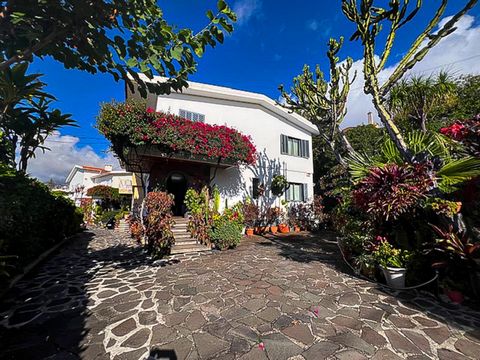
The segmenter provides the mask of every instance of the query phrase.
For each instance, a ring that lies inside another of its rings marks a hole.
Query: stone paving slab
[[[244,239],[238,249],[167,261],[153,262],[128,238],[104,229],[85,232],[16,286],[0,304],[0,359],[146,359],[152,350],[165,358],[187,359],[265,359],[269,360],[364,359],[476,359],[480,353],[480,312],[469,308],[439,303],[430,296],[416,292],[395,294],[378,288],[373,284],[351,276],[339,257],[337,249],[329,234]]]

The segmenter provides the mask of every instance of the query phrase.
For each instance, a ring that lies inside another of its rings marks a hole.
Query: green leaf
[[[226,2],[223,0],[218,0],[217,5],[218,10],[221,12],[225,11],[228,7]]]
[[[178,61],[179,61],[182,59],[183,47],[179,45],[178,45],[174,47],[170,50],[171,57]]]

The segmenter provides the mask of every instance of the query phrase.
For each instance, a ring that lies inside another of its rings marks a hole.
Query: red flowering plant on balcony
[[[221,159],[238,164],[253,164],[256,160],[256,149],[249,136],[242,134],[236,130],[222,125],[213,125],[192,121],[170,114],[156,112],[150,108],[146,108],[145,103],[130,101],[125,103],[114,102],[103,104],[97,120],[97,127],[112,143],[113,149],[119,157],[123,159],[127,148],[144,145],[155,145],[168,152],[181,152],[214,159]]]

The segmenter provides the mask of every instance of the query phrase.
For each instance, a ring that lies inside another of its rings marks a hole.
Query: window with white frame
[[[307,200],[307,184],[297,183],[289,183],[289,186],[286,191],[285,196],[287,201],[294,201],[303,202]]]
[[[202,114],[181,109],[179,111],[179,116],[186,119],[197,122],[205,122],[205,116],[206,115]]]

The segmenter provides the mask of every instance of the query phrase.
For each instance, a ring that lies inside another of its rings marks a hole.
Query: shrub
[[[136,241],[140,243],[144,234],[143,227],[141,223],[138,219],[134,217],[130,217],[129,220],[129,226],[131,237],[135,239]]]
[[[242,230],[243,226],[236,222],[230,222],[227,218],[223,218],[220,220],[215,222],[214,226],[210,232],[210,238],[217,248],[224,250],[225,249],[236,247],[239,243],[242,237]]]
[[[388,164],[382,167],[372,168],[367,176],[360,181],[353,192],[353,196],[355,205],[364,211],[372,215],[378,220],[394,220],[400,217],[401,215],[411,211],[418,205],[420,200],[425,198],[428,191],[432,183],[427,173],[428,170],[426,165],[418,164],[413,166],[407,165]]]
[[[480,114],[471,119],[467,119],[462,121],[457,121],[451,125],[447,127],[440,129],[441,133],[455,140],[460,142],[470,154],[476,157],[480,157]]]
[[[148,192],[145,202],[146,214],[144,220],[145,234],[149,251],[156,257],[161,257],[168,254],[173,243],[174,239],[171,229],[174,223],[171,209],[174,203],[172,196],[163,192]]]
[[[54,196],[49,190],[47,186],[16,171],[1,164],[0,167],[0,256],[18,256],[17,260],[10,264],[20,268],[26,265],[39,256],[43,252],[62,240],[80,230],[83,216],[81,211],[75,207],[72,201],[62,196]]]
[[[257,205],[251,202],[244,202],[243,205],[243,210],[244,222],[246,226],[251,228],[255,226],[257,223],[259,219],[259,215],[260,213],[259,209]]]

